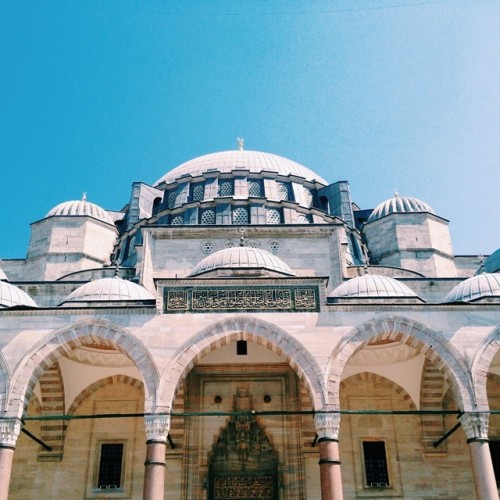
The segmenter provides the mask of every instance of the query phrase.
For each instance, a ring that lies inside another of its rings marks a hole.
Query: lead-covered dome
[[[500,297],[500,273],[484,273],[467,279],[455,286],[447,295],[444,302],[468,302],[487,297]]]
[[[405,197],[397,194],[392,198],[385,201],[377,206],[370,215],[367,222],[371,222],[379,219],[393,213],[428,213],[435,214],[434,210],[426,203],[416,198],[410,197]]]
[[[327,186],[328,183],[318,175],[308,168],[298,163],[283,157],[273,154],[263,152],[246,150],[233,150],[213,153],[201,156],[188,161],[180,165],[160,178],[154,185],[157,186],[163,183],[170,183],[188,175],[195,177],[211,171],[216,171],[222,173],[230,173],[236,170],[247,170],[252,173],[273,172],[283,176],[294,175],[304,178],[309,181],[316,181]]]
[[[493,253],[489,256],[486,259],[477,274],[485,272],[488,273],[493,273],[500,272],[500,248]]]
[[[82,200],[76,200],[64,202],[54,207],[46,214],[45,218],[55,216],[89,216],[109,224],[114,225],[113,221],[107,212],[102,208],[94,203],[88,202],[84,196]]]
[[[391,277],[385,276],[367,274],[362,276],[351,279],[343,283],[333,290],[328,296],[332,298],[373,298],[406,297],[410,297],[414,298],[418,297],[416,293],[404,284]]]
[[[64,302],[65,304],[79,302],[108,302],[137,301],[141,302],[155,300],[154,296],[143,287],[130,281],[117,277],[111,278],[103,278],[92,281],[81,286],[68,295]]]
[[[11,284],[6,281],[0,281],[0,308],[8,308],[18,306],[37,307],[37,305],[31,297],[25,292],[16,286]]]
[[[239,247],[228,248],[218,251],[204,258],[193,270],[189,276],[218,276],[222,277],[235,276],[264,276],[268,275],[273,276],[295,276],[295,274],[287,264],[275,255],[267,251],[260,249],[251,247],[237,246]]]

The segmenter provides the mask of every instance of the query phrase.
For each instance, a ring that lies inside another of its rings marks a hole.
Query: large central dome
[[[170,183],[175,181],[184,176],[190,175],[194,177],[201,175],[209,171],[217,171],[221,173],[228,173],[238,170],[247,170],[253,173],[260,173],[264,171],[274,172],[280,175],[287,176],[291,174],[304,178],[308,181],[316,181],[327,186],[328,183],[318,175],[311,170],[289,159],[276,155],[257,151],[237,150],[220,152],[204,155],[188,161],[173,169],[158,180],[155,184],[155,187],[163,183]]]

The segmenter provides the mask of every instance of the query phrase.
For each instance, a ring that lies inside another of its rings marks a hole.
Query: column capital
[[[167,442],[167,436],[170,428],[170,424],[171,418],[170,414],[160,414],[156,415],[145,415],[145,423],[146,435],[147,441]]]
[[[460,422],[468,440],[488,440],[489,414],[485,413],[475,413],[470,412],[463,414],[460,418]]]
[[[19,435],[21,431],[21,423],[19,419],[15,418],[4,418],[0,420],[0,447],[9,447],[14,448],[16,444]]]
[[[340,419],[340,413],[330,413],[334,410],[327,410],[326,409],[327,413],[322,413],[320,411],[314,415],[316,431],[319,439],[324,439],[324,438],[337,440],[339,435]]]

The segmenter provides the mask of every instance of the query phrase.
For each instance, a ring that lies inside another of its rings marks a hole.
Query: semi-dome
[[[231,248],[227,248],[216,252],[204,258],[193,270],[189,276],[211,275],[226,276],[267,275],[279,275],[294,276],[295,274],[285,262],[275,255],[267,251],[257,248],[241,246]]]
[[[99,206],[93,203],[87,201],[85,195],[82,200],[76,200],[64,202],[54,207],[46,214],[45,218],[55,216],[89,216],[109,224],[114,225],[113,221],[107,212]]]
[[[463,281],[454,287],[448,294],[445,299],[445,302],[468,302],[485,297],[494,296],[500,297],[500,273],[485,273],[474,276]]]
[[[397,194],[392,198],[385,201],[377,206],[370,215],[367,222],[371,222],[379,219],[393,213],[430,213],[435,214],[434,210],[426,203],[416,198],[410,197],[405,197]]]
[[[273,154],[263,152],[246,150],[233,150],[213,153],[201,156],[188,161],[180,165],[160,178],[154,185],[157,186],[163,183],[170,183],[175,181],[184,176],[190,175],[194,177],[201,175],[210,171],[217,171],[221,173],[230,173],[236,170],[247,170],[253,173],[260,173],[264,171],[270,171],[285,176],[292,174],[304,178],[309,181],[316,181],[327,186],[328,183],[318,175],[308,168],[298,163],[283,157]]]
[[[84,302],[126,301],[147,301],[154,300],[154,296],[143,287],[130,281],[117,277],[111,278],[102,278],[85,284],[79,287],[66,297],[65,303]]]
[[[16,286],[11,284],[6,281],[0,281],[0,308],[8,308],[18,306],[38,307],[37,305],[31,297],[25,292]]]
[[[416,293],[404,284],[391,277],[385,276],[367,274],[362,276],[351,279],[343,283],[333,290],[328,296],[332,298],[371,298],[394,297],[418,297]]]

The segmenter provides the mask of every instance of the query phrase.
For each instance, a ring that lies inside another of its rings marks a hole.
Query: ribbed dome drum
[[[455,286],[448,294],[445,299],[445,302],[468,302],[488,296],[495,296],[500,297],[500,273],[484,273],[467,279]]]
[[[173,169],[158,180],[154,185],[157,186],[165,182],[168,183],[172,182],[183,176],[190,175],[195,177],[212,170],[222,173],[229,173],[239,169],[248,170],[252,173],[259,173],[263,171],[268,171],[277,173],[286,176],[292,174],[304,178],[309,181],[315,180],[322,184],[327,185],[328,183],[318,175],[308,168],[286,158],[276,155],[264,152],[244,150],[234,150],[213,153],[201,156],[188,161]]]
[[[114,224],[110,216],[104,209],[93,203],[84,200],[76,200],[64,202],[51,209],[46,215],[45,218],[55,216],[89,216],[112,225]]]
[[[7,308],[16,306],[20,306],[37,307],[37,305],[29,295],[25,292],[19,288],[5,281],[0,281],[0,308]]]
[[[435,214],[434,210],[426,203],[416,198],[410,197],[404,197],[397,195],[396,196],[378,205],[369,216],[368,221],[369,222],[379,219],[393,213],[417,213],[422,212]]]
[[[230,274],[232,272],[257,270],[268,271],[285,275],[294,276],[295,274],[288,265],[279,258],[271,253],[261,249],[249,247],[239,246],[237,247],[229,248],[218,251],[213,254],[206,257],[196,266],[190,274],[190,276],[197,276],[218,270],[226,270]]]
[[[79,287],[65,298],[65,302],[89,302],[112,301],[137,301],[154,300],[154,296],[143,287],[130,281],[122,279],[118,277],[112,278],[104,278],[89,282]]]
[[[364,297],[368,298],[389,297],[417,297],[417,294],[406,285],[388,276],[372,275],[367,274],[350,280],[341,284],[330,293],[328,297],[339,298],[353,298]]]

